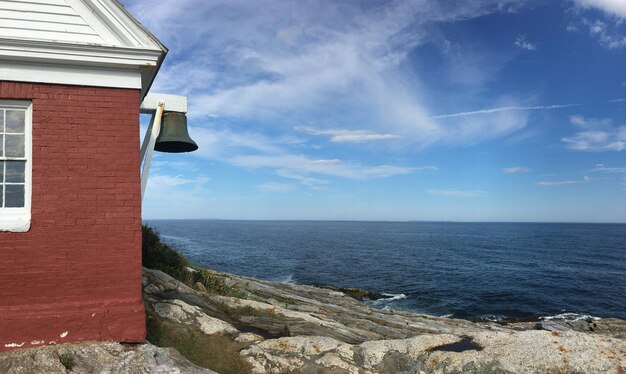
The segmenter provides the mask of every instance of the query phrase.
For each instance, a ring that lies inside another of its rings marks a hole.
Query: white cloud
[[[579,30],[579,29],[576,25],[572,24],[569,24],[566,28],[567,31],[570,32],[578,32]]]
[[[593,118],[587,119],[581,116],[570,116],[570,123],[582,130],[569,137],[562,138],[562,142],[564,142],[567,148],[574,150],[585,151],[623,151],[626,147],[626,126],[614,127],[611,119],[601,119]]]
[[[390,165],[368,166],[337,159],[317,159],[293,153],[289,150],[289,146],[300,144],[305,141],[294,137],[285,137],[277,136],[272,138],[256,133],[249,132],[237,133],[227,129],[218,129],[210,130],[196,127],[193,131],[193,137],[199,145],[199,150],[194,155],[224,162],[235,166],[247,168],[271,168],[276,170],[276,174],[284,178],[297,180],[305,186],[323,185],[328,183],[324,180],[310,177],[306,174],[316,174],[355,179],[363,179],[392,176],[412,173],[418,171],[437,171],[435,166],[407,167]]]
[[[438,171],[439,169],[438,167],[432,166],[423,166],[419,167],[414,167],[413,169],[416,171]]]
[[[361,168],[360,170],[364,178],[373,177],[389,177],[397,175],[408,174],[415,172],[416,170],[415,168],[407,167],[402,167],[387,165],[383,165],[379,166]]]
[[[257,186],[258,189],[264,192],[277,193],[283,193],[292,191],[294,188],[294,186],[290,184],[282,183],[265,183]]]
[[[528,41],[524,35],[518,35],[514,43],[514,45],[520,48],[531,51],[535,51],[537,48],[536,44],[534,44]]]
[[[623,18],[612,18],[600,20],[601,19],[590,19],[586,17],[581,17],[580,22],[581,27],[585,27],[588,31],[590,36],[598,40],[601,45],[609,49],[620,49],[626,47],[626,35],[623,34],[621,26],[623,22]]]
[[[608,173],[621,173],[626,174],[626,166],[618,167],[608,167],[603,164],[597,164],[592,170],[592,171]]]
[[[563,186],[564,185],[579,184],[588,182],[591,180],[588,176],[584,176],[582,180],[574,180],[552,181],[543,181],[534,183],[536,186],[547,187]]]
[[[276,170],[276,174],[284,178],[293,179],[299,181],[303,185],[310,187],[328,184],[327,180],[309,177],[304,175],[295,173],[287,169],[280,169]]]
[[[209,117],[227,121],[262,122],[268,127],[285,131],[293,123],[311,123],[331,119],[333,124],[350,133],[330,135],[335,142],[356,142],[401,137],[404,142],[423,147],[436,143],[456,143],[473,142],[505,135],[526,125],[526,118],[521,114],[503,125],[501,119],[492,118],[466,123],[440,123],[431,117],[422,97],[427,93],[420,83],[420,78],[412,71],[409,79],[403,66],[409,54],[417,46],[439,37],[439,32],[434,32],[437,25],[519,8],[523,2],[512,0],[487,0],[417,3],[409,1],[395,1],[374,5],[368,2],[300,1],[295,2],[259,1],[146,0],[142,1],[125,0],[129,9],[171,49],[152,89],[188,95],[190,99],[190,120],[195,121]],[[475,72],[491,74],[492,66],[483,63],[476,66]],[[350,130],[352,123],[359,123],[359,130]],[[467,61],[459,60],[455,66],[464,67]]]
[[[587,8],[594,8],[602,11],[614,16],[621,18],[626,18],[626,1],[622,0],[575,0],[576,4],[582,7]]]
[[[316,174],[339,177],[354,179],[364,179],[380,177],[388,177],[396,175],[409,174],[415,172],[418,168],[385,165],[377,166],[365,166],[344,162],[337,159],[314,159],[301,155],[290,155],[271,156],[271,155],[264,156],[260,155],[235,157],[231,161],[234,165],[249,168],[270,168],[281,170],[284,177],[286,170],[292,176],[299,175]]]
[[[531,171],[531,169],[527,167],[516,166],[512,167],[502,168],[503,173],[510,174],[521,173],[525,173]]]
[[[306,126],[299,126],[294,129],[313,135],[326,135],[330,136],[330,142],[361,142],[373,140],[392,139],[398,138],[400,136],[388,133],[384,134],[373,133],[367,130],[343,130],[339,129],[321,130]]]
[[[209,180],[209,178],[204,176],[200,176],[193,178],[186,178],[181,175],[172,176],[170,175],[154,175],[149,177],[148,186],[170,187],[174,187],[193,184],[194,185],[199,185],[206,184]]]
[[[608,100],[608,102],[615,103],[622,102],[626,102],[626,98],[622,98],[618,99],[614,99]]]
[[[595,118],[586,119],[586,118],[580,115],[573,115],[569,117],[570,123],[579,128],[584,129],[606,130],[612,128],[612,120],[608,118],[601,119]]]
[[[469,190],[447,189],[432,189],[427,191],[429,194],[453,197],[466,198],[483,196],[487,193],[486,191],[474,190],[475,191]]]
[[[540,186],[559,186],[563,185],[576,184],[581,182],[579,181],[565,180],[567,181],[562,181],[542,182],[536,182],[535,185]]]

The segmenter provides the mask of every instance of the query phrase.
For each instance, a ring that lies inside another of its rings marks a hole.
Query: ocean
[[[301,284],[356,287],[386,294],[385,298],[370,302],[375,307],[409,311],[433,315],[478,320],[614,317],[626,319],[626,224],[494,223],[388,222],[177,220],[147,220],[146,224],[158,230],[165,242],[182,252],[196,264],[210,269],[268,280]]]

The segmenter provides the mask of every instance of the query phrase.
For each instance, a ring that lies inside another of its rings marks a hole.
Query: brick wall
[[[137,90],[7,82],[0,80],[0,99],[33,100],[32,212],[31,227],[27,233],[0,232],[0,350],[32,347],[44,344],[86,340],[142,341],[145,337],[144,311],[141,296],[141,209],[139,159],[139,94]]]

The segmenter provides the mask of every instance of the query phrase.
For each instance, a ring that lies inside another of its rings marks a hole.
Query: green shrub
[[[161,241],[157,231],[147,226],[143,226],[142,235],[142,258],[143,266],[148,268],[160,270],[181,281],[185,282],[189,276],[187,268],[191,263],[181,254]]]
[[[59,360],[60,362],[66,369],[71,371],[75,365],[74,358],[67,354],[62,354],[60,355],[59,356]]]
[[[204,285],[208,293],[240,298],[246,298],[247,296],[243,291],[227,285],[222,277],[216,275],[205,269],[200,268],[194,265],[185,257],[174,249],[162,242],[158,232],[152,228],[144,225],[142,232],[142,260],[145,267],[162,271],[166,273],[189,286],[193,286],[194,283],[199,282]]]
[[[253,307],[249,305],[245,305],[245,306],[238,308],[236,312],[240,315],[258,315],[259,313],[259,311]]]

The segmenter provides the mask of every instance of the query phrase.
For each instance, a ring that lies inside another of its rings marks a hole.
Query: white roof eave
[[[76,84],[113,87],[136,88],[141,90],[140,102],[148,91],[168,51],[166,47],[134,18],[117,0],[65,0],[73,7],[99,32],[102,38],[102,43],[82,43],[78,41],[62,41],[37,39],[25,33],[23,37],[0,37],[0,79],[9,80],[25,80],[33,82]],[[106,79],[107,74],[115,77],[108,83]],[[46,69],[51,71],[50,75],[46,75]],[[93,83],[89,78],[94,77]]]

